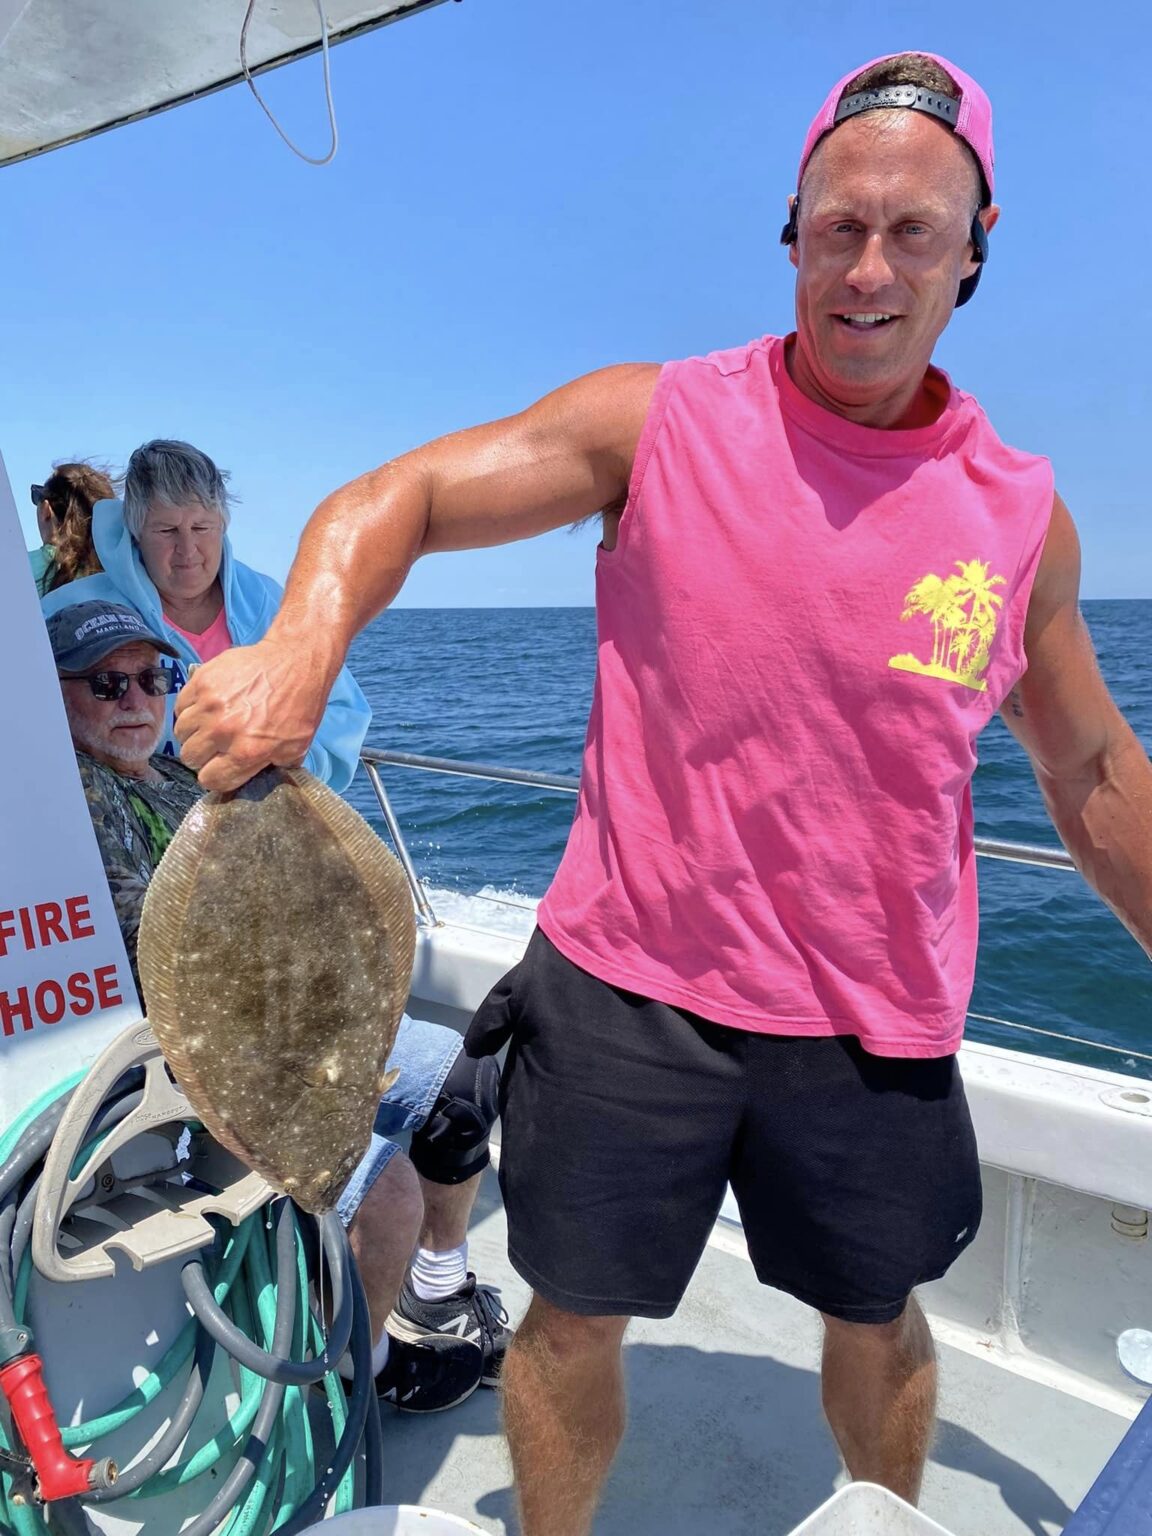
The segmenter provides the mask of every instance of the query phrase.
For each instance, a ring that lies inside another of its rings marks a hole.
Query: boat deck
[[[625,1343],[631,1421],[596,1523],[597,1536],[650,1536],[707,1531],[709,1536],[785,1536],[832,1493],[844,1475],[821,1414],[817,1371],[819,1327],[808,1308],[759,1286],[738,1242],[720,1234],[710,1245],[678,1314],[667,1322],[636,1321]],[[941,1388],[940,1422],[922,1497],[922,1509],[955,1536],[1052,1536],[1060,1531],[1129,1426],[1127,1418],[1022,1377],[962,1349],[940,1346]],[[427,1418],[391,1413],[384,1418],[387,1501],[420,1504],[466,1516],[493,1534],[516,1532],[510,1467],[499,1429],[498,1395],[483,1389],[455,1410]],[[483,1280],[500,1286],[514,1322],[527,1302],[527,1289],[507,1264],[504,1216],[494,1175],[489,1171],[473,1218],[471,1262]]]

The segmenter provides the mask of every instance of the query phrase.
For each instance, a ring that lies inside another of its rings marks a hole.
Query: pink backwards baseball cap
[[[812,154],[823,137],[849,118],[871,110],[898,109],[922,111],[940,120],[962,138],[977,160],[982,176],[981,208],[991,203],[994,190],[994,157],[991,102],[976,81],[940,55],[907,49],[933,61],[949,75],[958,87],[959,96],[948,95],[911,84],[875,86],[844,96],[846,88],[854,78],[878,64],[904,56],[896,53],[879,57],[849,72],[832,88],[808,130],[798,168],[797,183],[799,187]],[[971,235],[975,258],[983,266],[988,256],[987,236],[978,219],[973,220]],[[797,237],[799,200],[798,195],[781,237],[782,243],[793,244]],[[966,303],[976,288],[980,275],[980,266],[973,275],[961,281],[956,306]]]

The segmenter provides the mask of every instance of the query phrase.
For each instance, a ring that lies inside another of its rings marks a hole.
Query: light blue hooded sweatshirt
[[[92,538],[104,571],[57,588],[41,600],[45,617],[73,604],[94,600],[119,602],[133,608],[179,651],[185,666],[174,662],[178,689],[187,678],[187,666],[200,660],[183,635],[164,622],[160,596],[146,571],[138,549],[123,521],[123,504],[118,500],[103,500],[93,508]],[[304,766],[338,792],[347,788],[353,778],[371,718],[371,708],[346,667],[339,674]],[[265,635],[279,607],[283,589],[277,582],[236,560],[226,533],[220,574],[227,623],[234,645],[252,644]],[[165,737],[159,750],[168,755],[180,754],[172,731],[174,695],[169,696]]]
[[[43,587],[45,579],[52,565],[55,552],[53,546],[44,545],[39,548],[28,550],[28,556],[33,576],[36,583],[38,595],[43,595]]]

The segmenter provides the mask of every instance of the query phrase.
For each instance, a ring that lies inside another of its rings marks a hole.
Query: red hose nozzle
[[[65,1450],[42,1376],[42,1361],[38,1354],[30,1352],[0,1367],[0,1387],[9,1405],[14,1423],[34,1467],[40,1497],[46,1502],[85,1494],[93,1487],[105,1486],[116,1477],[115,1464],[108,1462],[74,1458]]]

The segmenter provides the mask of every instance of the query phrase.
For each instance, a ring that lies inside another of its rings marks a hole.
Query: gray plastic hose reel
[[[32,1236],[32,1257],[38,1271],[48,1280],[70,1282],[113,1276],[118,1255],[125,1255],[138,1271],[212,1244],[215,1233],[206,1216],[219,1213],[235,1226],[274,1197],[277,1191],[199,1128],[193,1132],[184,1157],[179,1149],[189,1125],[198,1126],[194,1109],[172,1078],[153,1031],[143,1022],[128,1027],[107,1047],[75,1090],[49,1150],[41,1178]],[[144,1068],[143,1096],[139,1104],[85,1155],[92,1125],[117,1082],[133,1067]]]

